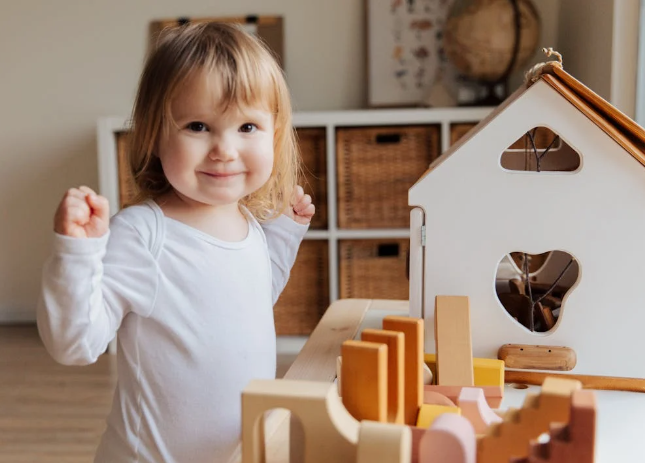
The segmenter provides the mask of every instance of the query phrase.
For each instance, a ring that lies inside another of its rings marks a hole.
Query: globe
[[[538,13],[530,0],[479,0],[463,1],[457,0],[444,27],[444,53],[459,73],[473,80],[488,83],[499,82],[507,78],[512,71],[523,68],[534,53],[538,44],[540,32],[540,21]]]

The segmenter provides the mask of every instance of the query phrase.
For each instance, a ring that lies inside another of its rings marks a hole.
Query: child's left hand
[[[308,225],[315,213],[315,207],[312,203],[312,199],[309,194],[305,194],[303,188],[299,185],[297,185],[291,203],[291,208],[289,216],[296,222],[303,225]]]

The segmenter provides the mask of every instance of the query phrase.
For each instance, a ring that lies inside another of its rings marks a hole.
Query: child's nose
[[[218,139],[214,140],[214,142],[209,153],[209,157],[213,160],[222,161],[229,161],[235,159],[237,156],[237,151],[233,143],[229,140],[224,137],[219,137]]]

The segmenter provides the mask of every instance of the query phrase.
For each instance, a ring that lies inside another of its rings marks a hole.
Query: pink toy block
[[[457,406],[461,408],[462,416],[468,419],[473,426],[477,434],[481,434],[485,433],[490,424],[501,422],[502,418],[495,413],[490,407],[487,402],[482,389],[478,388],[463,388],[458,396]]]

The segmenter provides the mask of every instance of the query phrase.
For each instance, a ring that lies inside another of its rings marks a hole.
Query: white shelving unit
[[[451,124],[477,122],[487,116],[493,108],[480,108],[401,109],[329,111],[319,112],[302,112],[294,114],[294,127],[299,128],[325,128],[326,137],[327,203],[328,225],[327,230],[310,230],[305,239],[327,240],[329,256],[329,289],[330,303],[339,298],[339,267],[338,240],[351,239],[409,238],[410,229],[382,229],[344,230],[337,227],[338,207],[336,165],[336,128],[420,125],[440,125],[441,152],[447,150],[450,144]],[[127,117],[107,117],[99,119],[97,124],[98,142],[99,190],[109,200],[111,211],[116,212],[119,208],[119,195],[116,140],[115,132],[128,130]]]

